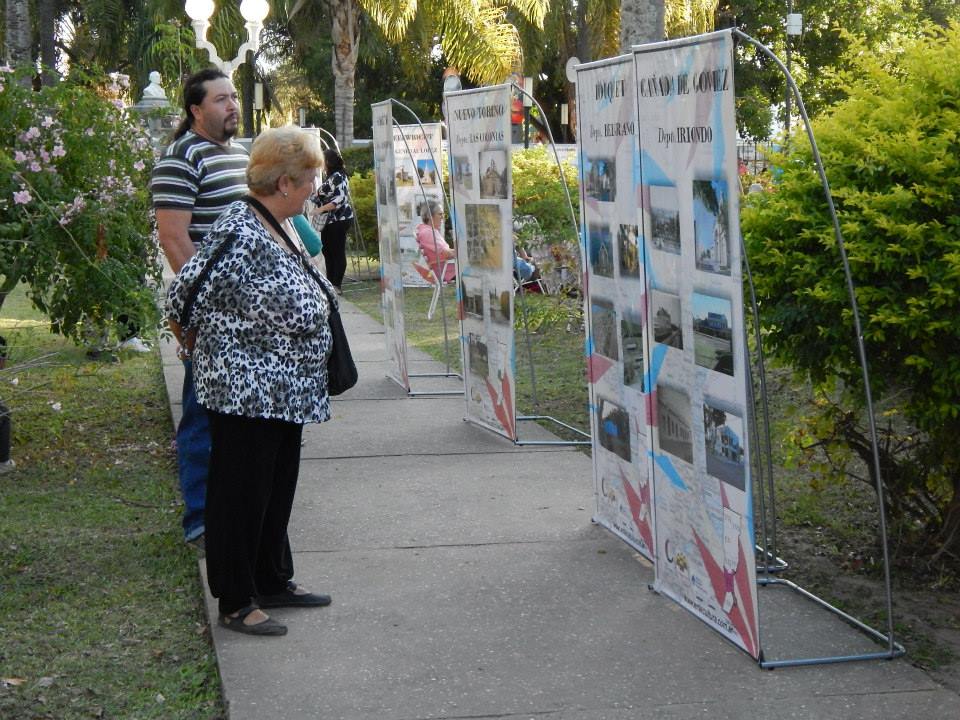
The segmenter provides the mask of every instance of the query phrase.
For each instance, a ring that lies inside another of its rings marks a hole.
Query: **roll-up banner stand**
[[[594,434],[594,465],[598,521],[655,560],[655,589],[684,606],[756,659],[760,653],[755,562],[742,295],[732,40],[728,31],[638,47],[628,56],[578,67],[578,106],[580,114],[581,194],[589,333],[588,348]]]
[[[587,319],[586,346],[593,452],[593,464],[596,504],[595,521],[621,537],[649,559],[654,559],[653,500],[650,465],[649,390],[645,381],[649,323],[644,319],[647,295],[643,244],[639,242],[641,195],[633,56],[627,55],[577,67],[577,105],[579,116],[579,158],[582,220],[581,249],[584,260],[585,315]]]
[[[381,294],[387,354],[391,362],[387,375],[409,392],[410,388],[405,330],[404,326],[403,265],[400,247],[394,144],[394,125],[391,101],[371,104],[373,127],[374,157],[374,171],[376,184],[377,211],[380,241],[380,258]]]
[[[644,232],[648,289],[647,317],[653,340],[648,364],[651,392],[652,475],[654,486],[657,548],[655,589],[674,599],[754,657],[760,656],[752,493],[747,426],[748,413],[746,360],[743,316],[732,38],[727,31],[697,37],[634,48]]]
[[[445,204],[439,166],[441,155],[441,125],[437,123],[429,123],[422,125],[408,125],[394,126],[393,135],[399,246],[403,283],[407,287],[428,287],[432,285],[427,265],[420,253],[416,239],[416,229],[421,221],[421,211],[423,204],[429,200],[436,201],[442,209]]]
[[[448,140],[449,173],[453,206],[452,217],[459,271],[458,308],[461,324],[467,420],[486,427],[516,442],[514,325],[512,203],[510,127],[511,85],[501,85],[445,94]]]

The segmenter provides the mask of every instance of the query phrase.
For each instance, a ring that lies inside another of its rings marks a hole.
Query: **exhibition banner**
[[[511,85],[507,84],[444,94],[448,132],[449,173],[453,206],[452,215],[459,273],[458,306],[461,324],[467,420],[488,427],[516,442],[514,333],[513,328],[513,263],[512,200],[510,142]]]
[[[421,211],[425,202],[433,200],[444,206],[444,200],[440,173],[441,153],[441,126],[438,122],[429,124],[394,126],[393,133],[396,198],[398,218],[398,243],[403,281],[404,286],[424,287],[434,285],[435,275],[431,275],[429,267],[416,242],[416,230],[421,221]]]
[[[654,520],[650,460],[651,447],[644,359],[649,342],[645,310],[647,281],[640,232],[641,187],[633,56],[627,55],[576,67],[582,231],[581,246],[584,268],[588,379],[591,401],[592,450],[596,504],[595,521],[614,532],[652,561],[654,554]]]
[[[728,31],[634,48],[645,270],[648,288],[646,321],[652,341],[646,362],[649,378],[653,495],[655,499],[655,589],[680,603],[756,658],[759,653],[756,584],[742,293],[732,36]]]
[[[410,388],[404,323],[402,262],[399,241],[399,224],[396,185],[392,104],[389,100],[371,105],[372,110],[375,175],[380,254],[381,295],[385,329],[386,349],[391,362],[388,375],[410,392]]]

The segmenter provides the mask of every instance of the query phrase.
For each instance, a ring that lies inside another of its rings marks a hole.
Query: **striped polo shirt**
[[[246,173],[249,158],[245,149],[237,144],[229,143],[222,145],[210,141],[192,131],[188,131],[171,144],[153,169],[150,185],[154,208],[187,210],[192,212],[189,234],[195,245],[201,242],[214,222],[229,205],[247,192]]]

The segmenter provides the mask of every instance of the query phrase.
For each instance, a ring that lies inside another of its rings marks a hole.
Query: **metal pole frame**
[[[573,227],[578,239],[577,246],[579,250],[579,229],[570,194],[556,147],[555,139],[544,109],[533,95],[515,83],[511,83],[512,87],[531,100],[540,111],[557,166],[561,184],[564,188]],[[551,416],[541,415],[514,416],[517,421],[536,421],[540,420],[552,422],[586,439],[582,440],[560,440],[556,441],[516,440],[515,445],[591,445],[592,441],[590,434]],[[534,407],[538,405],[536,389],[536,379],[531,346],[523,283],[519,282],[519,288],[524,334],[530,371],[532,392]],[[529,118],[530,105],[524,107]]]
[[[787,587],[818,604],[876,640],[886,642],[887,650],[883,652],[774,660],[764,660],[762,652],[758,664],[764,669],[878,659],[891,659],[903,656],[906,652],[905,648],[895,641],[894,634],[890,564],[882,480],[875,420],[867,358],[853,280],[839,222],[823,163],[801,95],[792,75],[772,50],[739,29],[733,28],[729,31],[734,37],[744,40],[772,59],[783,72],[797,103],[797,108],[803,120],[832,220],[834,232],[845,275],[864,385],[865,403],[868,416],[877,497],[880,537],[883,553],[887,624],[886,634],[874,629],[792,582],[782,578],[757,578],[758,585]]]
[[[742,235],[740,237],[741,253],[750,295],[750,307],[754,322],[754,338],[759,379],[759,387],[762,406],[764,436],[762,446],[756,415],[756,400],[751,362],[746,363],[747,376],[746,381],[748,408],[751,418],[755,445],[756,471],[763,545],[756,544],[755,549],[762,559],[762,570],[765,574],[781,572],[788,568],[789,564],[777,555],[775,494],[773,480],[771,428],[765,368],[765,358],[760,330],[760,318],[754,283]],[[769,493],[771,527],[768,532],[767,524],[766,494]],[[748,347],[745,326],[744,328],[744,348]],[[767,480],[766,492],[764,488],[764,474]],[[766,467],[762,464],[765,451]]]
[[[435,233],[434,235],[435,265],[434,271],[439,286],[441,314],[444,340],[445,371],[441,373],[408,373],[407,378],[452,377],[463,380],[461,373],[451,372],[449,340],[447,326],[447,318],[443,290],[443,271],[440,263]],[[463,396],[466,388],[459,390],[433,390],[419,391],[407,390],[409,397],[448,395],[458,395]],[[446,198],[446,192],[443,184],[441,166],[437,161],[429,142],[427,141],[426,146],[438,174],[437,180],[444,198]],[[420,119],[409,107],[390,97],[391,104],[405,109],[415,120],[426,140],[427,134]],[[409,157],[413,156],[402,127],[394,116],[393,126],[400,130],[400,135]],[[425,203],[429,201],[422,183],[418,181],[418,185]]]

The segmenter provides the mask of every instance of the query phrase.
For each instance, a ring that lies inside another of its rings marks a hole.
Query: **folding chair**
[[[456,280],[456,276],[448,282],[442,282],[441,278],[446,276],[448,267],[455,265],[455,259],[449,259],[444,262],[441,268],[441,275],[439,278],[435,271],[427,262],[425,258],[421,252],[420,258],[421,262],[414,263],[414,267],[417,271],[433,288],[433,292],[427,315],[428,320],[432,319],[434,313],[444,286],[451,284]]]
[[[534,291],[544,295],[550,294],[549,293],[546,286],[540,277],[521,282],[518,279],[515,272],[514,275],[514,292],[527,292]],[[536,287],[536,291],[532,289]]]

